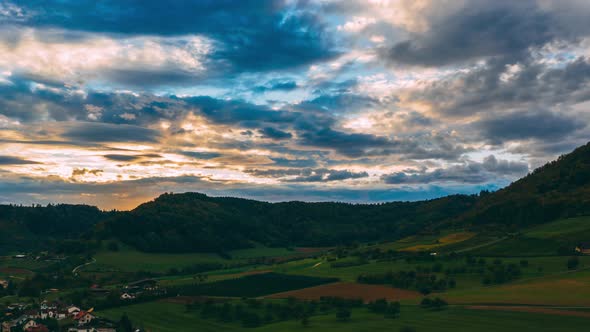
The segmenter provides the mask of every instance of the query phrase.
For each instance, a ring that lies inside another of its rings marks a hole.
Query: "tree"
[[[385,317],[388,318],[396,318],[399,316],[401,309],[400,303],[398,302],[391,302],[393,303],[389,303],[385,312]]]
[[[112,241],[110,242],[109,242],[108,246],[108,250],[115,252],[119,251],[119,246],[117,242],[113,241]]]
[[[399,331],[402,332],[416,332],[416,329],[412,327],[406,326],[402,327],[401,327]]]
[[[567,268],[570,270],[574,270],[578,268],[579,264],[579,260],[577,256],[572,256],[567,262]]]
[[[242,315],[241,319],[242,321],[242,325],[247,328],[253,328],[257,327],[261,325],[261,321],[260,317],[257,313],[249,312],[243,312]]]
[[[308,314],[303,314],[302,319],[301,317],[301,322],[302,326],[307,327],[310,325],[309,316]]]
[[[343,307],[342,307],[338,309],[336,313],[336,317],[338,321],[348,321],[351,317],[351,310],[347,308]]]
[[[117,325],[118,327],[117,331],[126,332],[133,332],[133,326],[131,321],[125,312],[121,317]]]

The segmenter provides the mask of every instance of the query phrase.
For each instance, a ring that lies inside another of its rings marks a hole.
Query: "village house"
[[[25,330],[25,332],[49,332],[49,330],[46,326],[42,324],[38,324],[37,326],[30,327]]]
[[[10,283],[6,280],[0,279],[0,288],[4,288],[4,289],[8,288],[9,284]]]
[[[67,311],[63,310],[53,309],[45,309],[40,311],[39,315],[41,319],[51,319],[62,320],[68,317],[68,315]]]
[[[584,243],[580,243],[575,249],[576,252],[587,255],[590,255],[590,242],[582,242]]]
[[[120,297],[120,299],[125,300],[132,300],[136,298],[136,296],[127,292],[123,293]]]
[[[81,310],[79,307],[72,305],[68,307],[67,306],[66,311],[68,316],[72,316],[72,317],[78,314]]]
[[[78,325],[84,325],[89,323],[95,318],[91,313],[84,311],[80,311],[74,318],[78,323]]]
[[[23,315],[15,319],[3,322],[2,325],[2,332],[8,332],[23,331],[25,328],[22,327],[29,323],[28,327],[33,326],[30,324],[30,320],[27,316]]]
[[[36,320],[33,319],[29,319],[23,324],[22,329],[23,331],[27,331],[28,329],[37,327],[39,325]]]

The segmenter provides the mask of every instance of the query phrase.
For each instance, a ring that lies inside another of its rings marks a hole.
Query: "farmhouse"
[[[25,315],[18,318],[8,321],[2,322],[2,332],[28,331],[28,329],[37,327],[39,324],[34,320],[29,318]]]
[[[132,294],[126,292],[124,293],[120,296],[120,299],[125,300],[131,300],[136,298],[136,296]]]
[[[590,255],[590,242],[585,242],[581,243],[575,248],[576,252],[578,252],[586,255]]]
[[[74,316],[78,314],[81,310],[79,307],[72,305],[66,308],[66,310],[67,314],[70,316]]]
[[[41,324],[39,324],[35,326],[32,326],[24,330],[26,332],[49,332],[49,330],[46,325]]]
[[[78,321],[78,325],[84,325],[89,323],[95,318],[91,313],[84,311],[80,311],[79,313],[74,316],[74,320]]]
[[[10,283],[6,280],[0,279],[0,288],[7,288],[9,284]]]

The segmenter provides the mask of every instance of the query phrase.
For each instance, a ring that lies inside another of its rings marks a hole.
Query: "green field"
[[[165,272],[172,268],[180,268],[202,263],[229,263],[230,261],[226,260],[215,254],[200,253],[178,254],[145,253],[130,249],[123,249],[119,251],[101,251],[94,256],[96,263],[84,268],[84,271],[108,271],[131,272],[140,271],[161,272]]]
[[[285,248],[272,248],[260,247],[230,251],[231,259],[225,259],[214,253],[198,253],[176,254],[151,253],[141,252],[128,247],[122,246],[121,250],[115,251],[102,250],[95,255],[96,263],[83,269],[86,271],[108,271],[131,272],[140,271],[161,272],[165,272],[172,268],[178,269],[196,264],[209,263],[218,263],[227,264],[236,263],[243,260],[266,257],[279,257],[297,254],[296,252]]]
[[[296,254],[296,252],[292,250],[285,248],[276,248],[258,247],[253,248],[243,249],[230,251],[229,254],[233,259],[245,259],[265,257],[272,257],[287,256]]]
[[[520,234],[507,238],[492,245],[478,248],[469,252],[475,255],[494,256],[525,256],[558,255],[560,248],[571,251],[581,242],[586,242],[590,241],[590,217],[579,217],[577,218],[563,219],[527,229]]]
[[[575,272],[565,272],[543,277],[518,280],[509,284],[486,287],[482,287],[466,290],[458,290],[444,294],[444,297],[452,303],[465,303],[520,304],[543,305],[578,306],[590,306],[590,271],[586,270]]]
[[[431,311],[418,308],[414,306],[402,306],[401,316],[396,319],[386,319],[382,317],[368,312],[364,309],[355,309],[349,322],[338,322],[334,315],[312,316],[309,327],[303,327],[298,321],[289,321],[271,324],[256,328],[245,329],[236,323],[229,324],[219,323],[213,320],[202,320],[197,312],[186,312],[184,305],[164,302],[153,302],[143,304],[117,308],[99,312],[97,314],[117,321],[125,312],[135,324],[156,332],[167,332],[200,331],[204,332],[231,331],[251,331],[255,332],[272,331],[328,331],[341,332],[352,331],[356,332],[371,331],[397,331],[404,326],[410,326],[421,332],[443,332],[470,331],[496,332],[500,331],[513,332],[529,331],[556,332],[580,331],[580,327],[588,325],[588,318],[584,318],[528,313],[472,310],[452,307],[442,311]]]
[[[273,270],[280,273],[306,275],[318,277],[334,277],[346,281],[356,281],[359,274],[376,274],[380,273],[412,270],[419,266],[426,267],[434,265],[434,262],[415,262],[409,263],[401,259],[393,261],[372,261],[367,264],[355,266],[335,268],[329,262],[324,259],[308,259],[286,263],[274,266]],[[567,269],[566,264],[568,257],[556,256],[549,256],[547,257],[527,257],[528,267],[521,268],[523,273],[522,278],[533,277],[538,277],[563,271]],[[481,278],[479,275],[461,274],[457,279],[459,288],[481,285]],[[465,265],[464,260],[455,260],[449,261],[439,260],[444,269],[457,267]],[[523,258],[517,257],[501,258],[501,262],[519,264]],[[590,267],[590,256],[583,256],[578,258],[580,259],[580,267]],[[489,264],[494,258],[487,258]]]
[[[562,239],[575,242],[578,241],[590,241],[590,217],[581,217],[577,218],[563,219],[532,228],[524,232],[525,235],[532,238],[547,239]]]

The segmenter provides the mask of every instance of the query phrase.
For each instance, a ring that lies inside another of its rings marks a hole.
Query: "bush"
[[[401,327],[399,331],[402,332],[416,332],[416,329],[412,327],[406,326],[402,327]]]
[[[421,301],[420,306],[421,307],[425,309],[441,310],[442,309],[446,308],[449,304],[444,300],[438,297],[434,299],[426,298],[425,298]]]
[[[351,310],[347,308],[339,308],[336,313],[336,317],[338,321],[348,321],[351,317]]]
[[[578,268],[579,264],[579,260],[578,257],[574,256],[567,261],[567,267],[569,270],[573,270]]]
[[[113,241],[109,242],[108,246],[108,250],[111,251],[115,252],[119,251],[119,246],[117,242]]]

